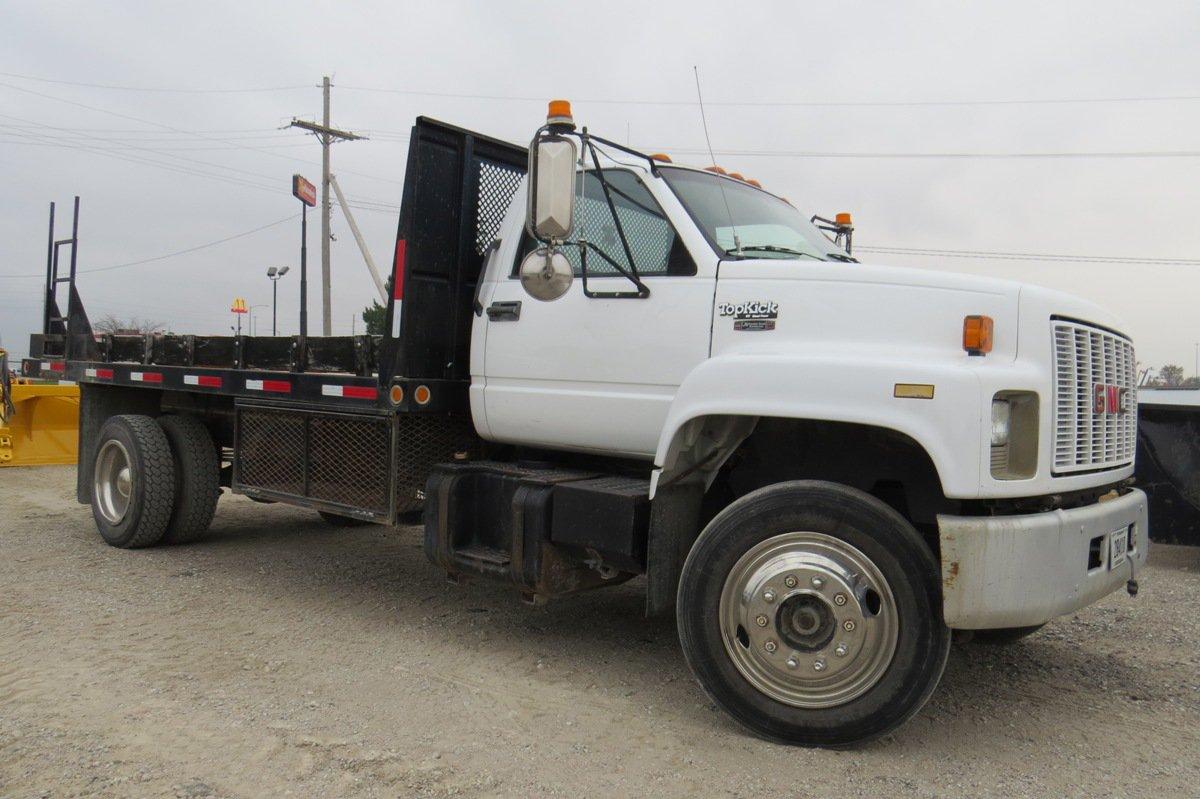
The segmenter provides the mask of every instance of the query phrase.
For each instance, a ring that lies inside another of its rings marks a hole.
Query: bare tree
[[[161,322],[141,319],[134,317],[123,319],[110,314],[106,314],[92,323],[92,330],[97,333],[126,334],[150,334],[160,332],[164,330],[165,325]]]
[[[1173,388],[1181,385],[1184,378],[1184,371],[1182,367],[1177,365],[1169,364],[1160,368],[1159,373],[1159,380],[1164,386]]]

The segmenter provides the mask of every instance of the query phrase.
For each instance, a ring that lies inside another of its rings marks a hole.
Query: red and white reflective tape
[[[41,362],[41,369],[44,371],[65,372],[65,362]]]
[[[85,377],[110,380],[114,378],[114,373],[112,369],[94,368],[85,368]]]
[[[156,383],[161,384],[163,381],[163,377],[162,373],[146,372],[130,372],[130,379],[137,382]]]
[[[291,393],[291,385],[289,381],[277,380],[255,380],[247,379],[245,382],[245,389],[253,391],[259,391],[281,393]]]
[[[368,386],[354,386],[346,385],[324,384],[321,389],[322,396],[373,400],[377,398],[377,388]]]
[[[220,388],[224,385],[221,377],[208,375],[197,375],[185,374],[183,377],[183,384],[188,385],[211,388]]]

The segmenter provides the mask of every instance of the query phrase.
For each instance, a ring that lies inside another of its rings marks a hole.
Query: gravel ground
[[[745,734],[707,701],[686,670],[670,620],[643,620],[639,582],[530,609],[500,584],[450,585],[424,560],[417,529],[331,528],[309,512],[224,496],[209,540],[193,545],[137,551],[109,549],[94,531],[89,510],[73,502],[73,468],[0,469],[0,797],[115,796],[764,796],[887,797],[1030,796],[1198,796],[1200,788],[1200,548],[1155,547],[1137,600],[1118,594],[1009,647],[956,646],[938,692],[916,719],[886,739],[852,751],[803,750],[769,744]]]

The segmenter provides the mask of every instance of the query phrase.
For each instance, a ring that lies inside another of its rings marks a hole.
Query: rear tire
[[[892,508],[864,492],[826,482],[798,481],[769,486],[742,497],[718,514],[699,536],[684,565],[677,597],[678,627],[683,650],[691,670],[712,700],[748,729],[773,741],[810,746],[846,746],[882,736],[913,716],[929,699],[943,672],[950,648],[950,630],[942,623],[939,565],[919,533]]]
[[[220,492],[220,465],[215,445],[205,425],[196,416],[161,416],[158,421],[170,444],[175,466],[175,500],[172,515],[162,539],[164,544],[178,544],[192,542],[204,536],[211,524]]]
[[[175,488],[175,467],[166,435],[153,418],[142,415],[118,415],[108,419],[99,430],[94,458],[91,505],[96,526],[105,542],[117,548],[139,548],[153,545],[161,539],[171,517]]]
[[[989,645],[1008,645],[1021,640],[1041,630],[1045,625],[1044,623],[1036,625],[1024,627],[988,629],[973,631],[972,641]]]

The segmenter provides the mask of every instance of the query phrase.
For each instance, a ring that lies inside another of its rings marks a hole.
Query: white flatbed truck
[[[35,337],[25,372],[75,379],[82,388],[78,492],[108,544],[132,548],[195,539],[207,529],[222,487],[257,499],[311,507],[332,523],[399,523],[421,510],[427,556],[453,578],[489,578],[513,585],[534,603],[644,575],[647,614],[675,613],[686,659],[705,692],[737,721],[764,738],[804,745],[845,746],[885,734],[919,711],[940,680],[955,629],[1011,639],[1135,582],[1148,548],[1146,498],[1132,483],[1136,435],[1134,350],[1113,314],[1069,295],[1001,280],[859,263],[784,199],[736,175],[675,165],[577,129],[566,105],[558,101],[527,149],[420,117],[413,128],[384,335],[334,338],[92,335],[71,273],[68,315],[52,310],[58,266],[48,263],[47,329]]]

